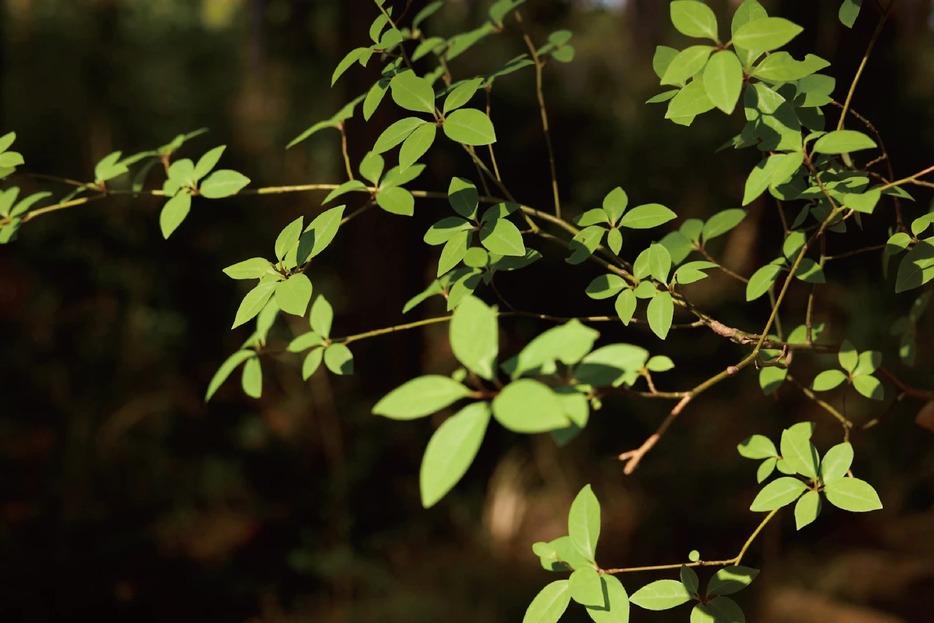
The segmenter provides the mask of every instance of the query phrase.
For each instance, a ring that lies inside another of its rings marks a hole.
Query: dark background
[[[605,567],[671,563],[696,547],[706,559],[732,557],[760,518],[746,510],[755,493],[754,464],[737,457],[735,443],[756,431],[774,437],[793,421],[815,420],[821,450],[840,442],[839,428],[791,387],[763,399],[752,370],[706,394],[690,408],[633,476],[624,477],[614,455],[640,444],[671,405],[609,399],[583,436],[560,450],[547,438],[518,437],[494,426],[465,480],[435,508],[423,511],[417,497],[418,462],[437,419],[399,424],[369,415],[374,400],[415,374],[453,369],[443,326],[358,342],[354,377],[338,379],[321,371],[304,384],[291,358],[266,361],[263,399],[245,399],[233,377],[207,406],[201,398],[216,367],[247,335],[246,329],[227,331],[244,290],[219,270],[248,256],[270,255],[275,234],[297,215],[318,213],[322,195],[311,193],[196,202],[190,216],[168,242],[156,226],[160,200],[115,198],[32,221],[0,253],[0,610],[5,620],[406,621],[519,621],[530,598],[548,580],[528,546],[564,533],[567,507],[580,486],[591,481],[605,508],[599,560]],[[117,148],[129,153],[162,145],[181,132],[210,127],[180,153],[194,158],[220,143],[229,145],[220,165],[243,171],[256,186],[341,181],[337,133],[329,130],[286,152],[290,139],[369,87],[378,64],[353,68],[329,90],[331,70],[348,49],[365,44],[375,9],[368,0],[6,0],[0,4],[0,134],[15,129],[29,171],[88,181],[96,161]],[[758,156],[750,151],[711,153],[742,126],[741,116],[705,115],[688,130],[663,121],[664,108],[641,104],[660,89],[650,67],[655,44],[685,45],[669,25],[665,2],[631,0],[624,3],[530,2],[522,12],[537,42],[559,27],[574,30],[575,62],[546,68],[546,87],[565,209],[571,214],[596,205],[612,186],[624,186],[632,204],[660,201],[686,218],[737,206],[745,177]],[[859,424],[884,413],[878,427],[854,435],[857,474],[877,486],[886,509],[858,516],[827,507],[817,523],[796,534],[790,511],[768,527],[745,561],[765,571],[740,600],[754,621],[931,621],[934,568],[931,433],[913,422],[921,404],[888,388],[884,404],[832,395]],[[420,242],[423,231],[446,207],[423,201],[413,221],[375,211],[345,226],[310,276],[336,307],[335,335],[346,335],[440,313],[437,301],[404,317],[400,307],[432,276],[437,253]],[[897,178],[930,166],[934,129],[934,5],[920,0],[898,0],[852,104],[882,132]],[[887,363],[908,383],[932,387],[931,321],[919,326],[920,355],[913,371],[898,363],[889,329],[918,293],[895,295],[875,253],[837,269],[818,301],[817,318],[834,323],[830,338],[884,351]],[[550,191],[530,68],[497,81],[492,105],[503,177],[523,203],[550,209]],[[880,13],[869,0],[852,32],[836,22],[837,1],[785,1],[766,7],[807,27],[790,48],[829,59],[841,101]],[[596,268],[568,268],[559,255],[497,283],[522,308],[556,314],[609,313],[582,295]],[[667,342],[616,325],[599,327],[605,340],[638,342],[677,361],[665,389],[684,389],[743,356],[741,350],[709,332],[674,333]],[[760,199],[745,223],[718,248],[725,264],[746,275],[777,253],[775,207]],[[744,306],[741,287],[715,278],[697,302],[722,321],[753,331],[768,317],[764,301]],[[455,62],[459,75],[488,71],[524,50],[513,19],[506,31]],[[459,154],[441,147],[413,188],[444,189],[451,175],[472,170]],[[355,163],[398,112],[388,97],[373,120],[349,124],[350,150]],[[481,23],[487,3],[454,2],[427,25],[447,35]],[[858,237],[864,244],[884,243],[893,219],[882,205]],[[512,349],[548,325],[516,320],[504,324],[503,349]],[[808,381],[829,360],[804,357],[795,375]],[[806,290],[792,293],[786,325],[799,324]],[[685,621],[687,607],[668,613],[634,615],[641,621]],[[278,323],[273,339],[283,343],[304,321]],[[927,211],[931,195],[919,189],[907,215]],[[660,575],[624,576],[629,592]],[[41,183],[19,175],[11,182],[30,189]],[[573,607],[566,620],[585,620],[582,609]],[[66,187],[42,182],[62,196]],[[722,17],[729,3],[713,2]]]

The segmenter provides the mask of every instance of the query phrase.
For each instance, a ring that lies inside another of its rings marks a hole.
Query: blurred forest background
[[[269,255],[278,230],[297,216],[319,211],[320,194],[294,194],[199,202],[169,242],[160,237],[155,198],[116,198],[32,221],[0,255],[0,619],[12,621],[90,620],[117,621],[516,622],[547,576],[529,550],[531,542],[563,534],[568,504],[579,487],[591,481],[605,508],[600,563],[611,566],[671,563],[698,547],[705,558],[733,555],[760,518],[746,510],[755,490],[754,465],[735,454],[735,443],[755,432],[774,435],[795,421],[814,419],[821,450],[839,441],[839,428],[790,389],[765,400],[751,372],[703,396],[631,477],[624,477],[614,455],[638,445],[663,416],[664,405],[608,400],[583,436],[560,450],[547,438],[521,438],[494,427],[465,480],[439,506],[424,512],[418,502],[418,462],[433,425],[426,421],[399,424],[368,414],[378,396],[424,370],[449,372],[453,365],[441,328],[377,338],[356,345],[356,375],[339,379],[320,371],[304,384],[294,359],[267,362],[263,399],[246,400],[232,379],[207,406],[202,399],[211,374],[248,333],[228,330],[243,290],[219,269],[249,256]],[[116,148],[133,154],[203,126],[211,129],[181,151],[194,157],[221,143],[229,146],[220,165],[243,171],[257,185],[342,181],[337,133],[323,133],[286,152],[285,143],[369,87],[378,63],[351,69],[334,90],[328,88],[332,68],[348,49],[365,44],[374,10],[369,0],[3,0],[0,4],[0,134],[14,129],[29,171],[88,181],[96,161]],[[650,63],[656,44],[679,45],[662,0],[531,0],[521,11],[538,42],[556,28],[571,28],[577,53],[572,65],[549,65],[545,80],[564,199],[572,212],[595,206],[610,188],[621,184],[635,203],[659,201],[686,217],[738,206],[745,176],[758,157],[750,151],[711,153],[741,127],[737,116],[705,115],[688,130],[663,121],[664,109],[641,104],[659,90]],[[858,473],[878,488],[886,509],[862,516],[826,509],[820,521],[796,535],[788,512],[754,544],[747,563],[766,570],[740,599],[753,621],[934,622],[934,528],[931,433],[915,424],[918,401],[898,402],[890,386],[884,406],[852,398],[845,407],[857,423],[885,414],[871,431],[855,434]],[[338,336],[402,322],[401,307],[434,273],[434,251],[420,242],[433,208],[421,205],[413,221],[374,212],[349,224],[314,269],[315,289],[335,302]],[[898,178],[930,165],[934,138],[934,2],[898,0],[854,99],[854,107],[880,129]],[[899,365],[889,328],[915,295],[894,295],[875,254],[865,254],[819,301],[818,313],[863,348],[879,348],[905,381],[930,388],[934,377],[934,329],[930,312],[918,335],[921,349],[915,370]],[[551,205],[532,74],[528,69],[496,81],[493,103],[501,166],[514,193],[529,205]],[[830,59],[840,101],[880,14],[877,1],[867,0],[852,32],[835,19],[839,1],[765,0],[767,8],[806,26],[790,50]],[[570,270],[559,256],[498,284],[524,308],[559,314],[603,310],[582,294],[596,269]],[[605,338],[646,344],[680,362],[668,381],[680,389],[738,358],[739,348],[702,329],[664,343],[637,331],[601,325]],[[776,211],[762,199],[721,249],[725,264],[740,272],[775,254]],[[698,302],[716,317],[753,331],[768,314],[765,305],[742,306],[742,289],[717,279]],[[507,30],[458,60],[455,70],[487,72],[525,50],[513,19]],[[427,26],[444,35],[478,25],[486,16],[485,0],[453,0]],[[350,148],[354,162],[397,112],[387,98],[373,120],[350,122]],[[441,149],[415,187],[442,189],[465,162]],[[513,346],[546,327],[527,321],[509,324],[505,341]],[[884,243],[888,219],[866,218],[865,242]],[[684,621],[685,609],[638,620]],[[631,591],[658,575],[623,577]],[[439,311],[437,302],[406,315],[406,321]],[[736,3],[712,1],[721,17]],[[20,175],[13,182],[32,188],[37,181]],[[917,191],[924,212],[932,197]],[[280,320],[278,340],[291,335]],[[582,608],[565,620],[585,620]]]

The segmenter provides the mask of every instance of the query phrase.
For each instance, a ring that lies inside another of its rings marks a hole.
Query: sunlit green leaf
[[[454,111],[445,117],[442,128],[447,137],[457,142],[474,146],[491,144],[497,141],[493,124],[488,116],[482,111],[471,108],[462,108]]]
[[[672,23],[678,31],[690,37],[705,38],[718,42],[717,31],[717,21],[714,13],[707,5],[695,0],[675,0],[670,5],[670,15]]]
[[[596,553],[596,548],[600,533],[601,523],[600,504],[589,484],[582,488],[573,501],[569,511],[568,522],[568,536],[579,554],[589,561],[594,561]]]
[[[739,454],[744,457],[750,459],[763,459],[778,456],[778,452],[773,442],[763,435],[756,434],[746,438],[737,447]]]
[[[688,602],[692,599],[691,595],[680,581],[664,579],[655,581],[641,588],[630,596],[630,602],[644,609],[658,611],[670,609]]]
[[[431,507],[447,494],[464,475],[476,456],[485,434],[491,415],[489,402],[475,402],[463,408],[456,414],[445,420],[434,433],[428,443],[422,461],[420,471],[420,489],[422,505],[426,508]]]
[[[750,584],[758,576],[759,570],[742,566],[728,566],[717,571],[710,579],[707,586],[707,596],[734,594]]]
[[[864,512],[881,509],[882,504],[875,489],[868,483],[859,479],[846,477],[835,480],[825,484],[823,491],[828,501],[836,507],[853,512]]]
[[[245,295],[236,313],[234,322],[231,328],[235,328],[254,318],[263,308],[272,296],[277,286],[277,282],[273,281],[259,283]]]
[[[460,383],[448,377],[437,375],[428,375],[415,378],[398,387],[383,398],[374,406],[373,413],[397,420],[408,420],[423,417],[441,410],[458,400],[470,396],[470,390]]]
[[[452,351],[459,362],[472,372],[485,379],[492,380],[494,376],[495,362],[498,352],[498,327],[496,311],[477,298],[471,296],[464,299],[454,312],[450,324],[450,339]]]
[[[558,623],[570,602],[570,592],[568,580],[557,580],[545,586],[536,596],[530,604],[523,618],[522,623]]]
[[[190,210],[191,204],[191,195],[186,192],[180,192],[168,200],[161,210],[159,221],[163,237],[166,239],[174,232],[187,216]]]
[[[230,355],[221,365],[215,373],[210,382],[205,397],[205,401],[208,401],[236,368],[249,358],[254,357],[256,353],[251,350],[239,350]]]
[[[606,600],[604,594],[604,584],[599,573],[592,567],[582,567],[574,570],[569,578],[569,586],[572,599],[576,602],[587,607],[606,608]]]
[[[242,370],[241,383],[241,387],[246,395],[253,398],[260,398],[262,393],[262,370],[260,361],[258,357],[254,356],[247,360]]]
[[[278,282],[275,293],[275,299],[276,303],[281,310],[287,313],[299,316],[304,316],[312,295],[312,283],[304,273],[299,273],[291,276],[284,281]]]
[[[751,504],[750,509],[755,512],[764,512],[773,510],[790,504],[799,498],[807,489],[805,483],[795,477],[781,477],[767,484],[759,493]]]
[[[492,402],[493,414],[502,426],[515,432],[531,434],[550,431],[567,427],[570,422],[553,390],[539,381],[531,379],[518,379],[505,386]]]

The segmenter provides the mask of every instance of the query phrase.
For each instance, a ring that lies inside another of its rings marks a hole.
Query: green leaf
[[[838,17],[841,23],[848,28],[852,28],[857,18],[861,8],[862,0],[843,0],[838,12]]]
[[[878,510],[883,507],[876,491],[869,483],[859,479],[847,477],[826,483],[823,490],[825,496],[830,503],[841,509],[853,512],[864,512]]]
[[[587,607],[587,613],[595,623],[629,623],[629,616],[630,610],[629,597],[621,582],[615,576],[604,574],[602,578],[606,593],[607,608],[601,608]]]
[[[787,369],[775,366],[764,367],[759,370],[759,382],[764,395],[771,395],[778,389],[785,380],[787,376]]]
[[[445,116],[450,112],[467,104],[482,84],[482,78],[475,78],[462,82],[453,88],[447,95],[445,99],[442,112]]]
[[[660,45],[656,47],[652,62],[653,70],[660,80],[662,78],[673,60],[679,52],[677,49],[668,46]]]
[[[435,109],[434,104],[435,94],[430,82],[424,78],[416,76],[413,71],[404,71],[395,75],[390,82],[391,95],[394,101],[401,107],[408,110],[433,114]]]
[[[690,125],[695,117],[715,108],[713,103],[707,94],[702,79],[695,79],[680,90],[669,102],[665,117],[683,125]]]
[[[861,150],[875,148],[877,145],[874,140],[864,133],[852,130],[837,130],[825,134],[815,141],[813,148],[814,153],[831,154],[841,154]]]
[[[598,226],[586,227],[575,234],[570,243],[571,254],[565,261],[570,264],[579,264],[588,259],[598,247],[606,230]]]
[[[186,192],[181,192],[168,200],[161,210],[159,221],[163,237],[166,239],[174,232],[187,216],[190,210],[191,204],[191,195]]]
[[[792,503],[800,497],[807,487],[801,480],[793,477],[781,477],[767,484],[759,493],[753,501],[750,507],[750,511],[759,512],[771,511]]]
[[[670,609],[686,603],[693,598],[680,581],[664,579],[655,581],[643,587],[630,596],[630,602],[646,610],[659,611]]]
[[[342,343],[334,343],[324,349],[323,359],[326,367],[333,373],[339,375],[348,375],[353,373],[353,355],[347,346]]]
[[[770,289],[781,271],[781,264],[771,263],[758,269],[750,278],[746,288],[746,302],[758,299]]]
[[[491,415],[489,402],[475,402],[463,408],[454,415],[444,421],[434,433],[428,443],[421,463],[420,474],[420,493],[423,507],[428,508],[434,505],[450,491],[464,475],[476,456],[486,432]]]
[[[257,355],[253,350],[239,350],[228,357],[221,365],[215,373],[210,382],[205,397],[205,402],[209,401],[214,394],[236,368],[248,359]]]
[[[227,146],[221,145],[210,150],[200,157],[194,168],[193,176],[196,180],[200,180],[214,169]]]
[[[385,160],[380,154],[374,151],[370,151],[365,154],[361,160],[359,167],[359,174],[374,185],[378,185],[379,179],[382,175],[385,165]]]
[[[607,231],[607,244],[611,251],[616,255],[620,253],[623,241],[621,233],[618,229],[614,228]]]
[[[303,225],[303,217],[300,216],[285,227],[277,237],[274,247],[276,256],[279,261],[283,260],[290,249],[298,243],[300,234],[301,234]]]
[[[776,467],[777,463],[777,459],[773,457],[763,460],[757,469],[757,483],[762,483],[770,476]]]
[[[591,349],[599,333],[576,320],[571,320],[564,324],[547,330],[530,341],[515,358],[515,364],[510,374],[512,378],[516,378],[527,372],[532,371],[539,374],[552,374],[556,371],[555,362],[559,361],[567,365],[577,364]]]
[[[241,382],[241,387],[246,395],[255,399],[260,398],[262,393],[262,369],[259,357],[254,356],[247,360],[242,371]]]
[[[859,362],[859,354],[853,344],[848,340],[844,340],[841,344],[838,353],[838,360],[842,369],[851,374],[856,368]]]
[[[647,369],[653,372],[664,372],[673,369],[675,366],[674,362],[668,357],[663,355],[657,355],[652,357],[647,361],[646,366]]]
[[[359,47],[349,51],[338,64],[332,74],[331,81],[331,86],[333,86],[341,75],[355,62],[359,62],[364,66],[372,53],[371,47]]]
[[[690,623],[745,623],[746,621],[744,613],[737,603],[728,597],[718,596],[704,603],[696,604],[691,613]]]
[[[610,298],[615,296],[622,290],[628,286],[623,278],[614,274],[608,273],[594,278],[585,290],[586,295],[593,299],[600,300]]]
[[[319,296],[312,305],[310,317],[310,326],[314,332],[326,339],[330,337],[333,320],[333,309],[331,305],[324,296]]]
[[[324,211],[314,218],[305,228],[300,238],[296,254],[297,264],[303,264],[319,254],[332,243],[339,229],[343,216],[345,206],[341,205]]]
[[[658,291],[655,295],[649,302],[647,309],[647,320],[652,331],[662,340],[666,339],[672,323],[674,310],[673,300],[671,294],[666,291]]]
[[[235,328],[254,318],[263,308],[272,296],[277,286],[277,281],[267,281],[258,284],[246,294],[240,304],[236,313],[234,322],[231,328]]]
[[[290,352],[298,353],[313,347],[322,345],[324,341],[322,337],[313,331],[309,331],[296,337],[288,344],[287,349]]]
[[[6,152],[16,139],[16,132],[8,132],[0,137],[0,153]]]
[[[430,123],[417,117],[406,117],[393,123],[384,130],[379,136],[373,145],[372,152],[378,154],[383,153],[402,143],[407,138],[418,128]]]
[[[648,359],[648,352],[642,347],[630,344],[611,344],[597,349],[585,356],[575,371],[575,377],[580,383],[598,386],[618,386],[624,383],[631,385],[639,377],[639,373]]]
[[[742,457],[756,460],[777,457],[778,452],[773,442],[765,436],[756,434],[746,438],[737,446],[737,450]]]
[[[833,369],[823,371],[817,375],[812,383],[811,388],[815,391],[828,391],[834,389],[846,380],[846,375],[839,370]]]
[[[805,493],[797,502],[794,509],[796,528],[798,530],[815,521],[819,514],[821,509],[820,493],[812,490]]]
[[[472,235],[471,231],[457,231],[444,245],[438,263],[437,276],[441,276],[449,271],[459,264],[465,258]]]
[[[717,23],[715,15],[709,7],[701,2],[694,0],[675,0],[670,5],[670,14],[672,23],[678,31],[690,37],[701,38],[707,38],[719,43],[717,32]]]
[[[558,623],[570,602],[569,580],[557,580],[545,586],[536,596],[530,604],[523,618],[522,623]]]
[[[663,205],[654,203],[637,206],[633,208],[624,214],[619,223],[620,226],[632,229],[645,229],[657,227],[678,217],[673,211]]]
[[[708,45],[693,45],[681,51],[672,59],[660,81],[661,85],[681,86],[703,69],[715,48]]]
[[[568,522],[568,535],[577,552],[590,562],[595,560],[596,548],[600,533],[600,504],[589,484],[582,488],[573,501],[569,511]]]
[[[470,296],[464,299],[453,313],[450,325],[450,339],[452,351],[459,362],[472,372],[487,380],[493,380],[495,373],[495,362],[498,352],[498,327],[496,311],[477,298]]]
[[[875,400],[884,400],[884,388],[881,383],[876,377],[868,375],[862,375],[853,378],[853,386],[856,391],[867,398]]]
[[[757,576],[759,572],[757,569],[741,566],[728,566],[717,571],[710,579],[707,586],[707,595],[709,596],[734,594],[749,585]]]
[[[236,171],[221,169],[213,172],[201,182],[199,189],[200,195],[209,199],[225,198],[236,194],[250,183],[250,179]]]
[[[704,69],[703,80],[705,91],[711,102],[719,109],[727,114],[731,114],[736,106],[742,89],[744,76],[742,65],[734,52],[727,50],[723,50],[714,54],[708,61]]]
[[[361,181],[356,179],[349,180],[341,184],[330,192],[329,193],[322,202],[322,204],[326,204],[339,197],[351,191],[366,191],[367,189],[366,185]]]
[[[607,605],[604,593],[604,585],[600,575],[593,567],[582,567],[574,570],[569,579],[569,586],[572,599],[578,603],[586,607],[601,608],[606,608]]]
[[[733,43],[751,52],[766,52],[782,47],[803,31],[801,26],[782,18],[766,17],[752,20],[737,29],[733,37]]]
[[[481,226],[479,233],[479,238],[482,245],[490,251],[499,255],[520,257],[525,255],[526,251],[521,233],[516,225],[504,218],[498,218],[484,221]]]
[[[811,433],[808,427],[792,427],[782,432],[780,447],[782,457],[795,472],[813,480],[817,478],[819,456],[816,449],[810,440]]]
[[[406,216],[410,216],[414,214],[414,197],[408,190],[398,187],[384,187],[376,194],[376,202],[384,211],[394,214]]]
[[[851,467],[854,456],[852,447],[847,441],[834,446],[828,450],[821,461],[820,470],[820,479],[825,484],[843,478]]]
[[[602,204],[603,210],[609,219],[610,223],[616,224],[625,211],[628,205],[628,197],[625,191],[621,188],[617,186],[608,193],[604,198]]]
[[[690,567],[682,565],[679,572],[681,582],[689,593],[693,596],[698,594],[699,586],[699,579],[696,572]]]
[[[571,422],[565,414],[560,402],[552,389],[540,382],[530,379],[519,379],[505,386],[492,402],[493,414],[503,427],[515,432],[531,434],[551,431],[567,427]]]
[[[426,375],[411,380],[398,387],[383,398],[374,406],[372,413],[398,420],[410,420],[430,415],[447,407],[458,400],[470,396],[470,390],[460,383],[448,377],[437,375]]]
[[[399,154],[399,166],[401,170],[405,170],[417,161],[429,150],[435,139],[437,127],[435,124],[427,123],[415,129],[403,142]]]
[[[441,219],[433,224],[426,232],[422,240],[428,244],[434,246],[441,245],[456,237],[464,232],[469,232],[474,227],[471,223],[464,219],[459,217],[449,216]]]
[[[255,257],[234,264],[223,269],[223,272],[232,279],[240,280],[249,279],[258,279],[274,266],[266,258]]]
[[[773,53],[768,56],[752,70],[752,75],[762,80],[778,83],[785,82],[791,82],[805,78],[829,66],[829,62],[813,54],[806,55],[804,61],[797,61],[788,53],[783,51]]]
[[[275,299],[276,303],[281,310],[287,313],[299,316],[304,316],[312,295],[312,284],[308,277],[303,273],[298,273],[291,276],[287,279],[278,283],[275,292]]]
[[[95,177],[95,181],[100,183],[108,181],[128,172],[127,166],[120,161],[122,151],[116,151],[109,154],[99,161],[95,167],[94,173]]]
[[[637,306],[637,300],[634,291],[627,288],[622,291],[617,298],[614,307],[618,316],[624,325],[628,326],[633,316]]]
[[[661,282],[667,284],[672,262],[670,254],[663,245],[653,242],[647,250],[647,258],[649,269],[649,273],[652,277]]]
[[[475,185],[468,180],[458,177],[453,177],[449,185],[448,194],[448,199],[449,203],[456,213],[465,218],[470,219],[475,219],[479,200],[479,194]]]
[[[717,267],[716,263],[705,261],[693,261],[680,266],[675,272],[673,276],[673,281],[682,285],[687,285],[701,280],[706,278],[707,274],[702,271]]]
[[[745,219],[746,211],[742,209],[726,209],[715,214],[705,223],[701,232],[701,238],[705,243],[730,231],[737,226]]]
[[[19,217],[28,211],[36,203],[48,197],[52,196],[52,192],[43,191],[30,194],[19,201],[16,204],[7,214],[11,217]],[[18,191],[19,189],[15,187],[9,191]],[[3,214],[3,209],[0,207],[0,214]]]
[[[771,157],[767,158],[763,158],[750,172],[745,183],[743,199],[741,205],[746,206],[760,196],[770,186],[772,179],[772,170],[770,165],[774,165],[774,160]]]
[[[444,132],[451,140],[468,145],[478,146],[491,144],[496,142],[496,137],[494,127],[489,117],[482,111],[471,108],[463,108],[454,111],[445,117],[442,127]]]
[[[934,278],[934,237],[929,237],[918,242],[901,260],[897,272],[896,279],[895,292],[898,293],[919,287]]]
[[[316,347],[309,351],[303,362],[302,371],[302,376],[303,380],[307,380],[309,378],[316,372],[323,360],[324,348],[320,347]]]

